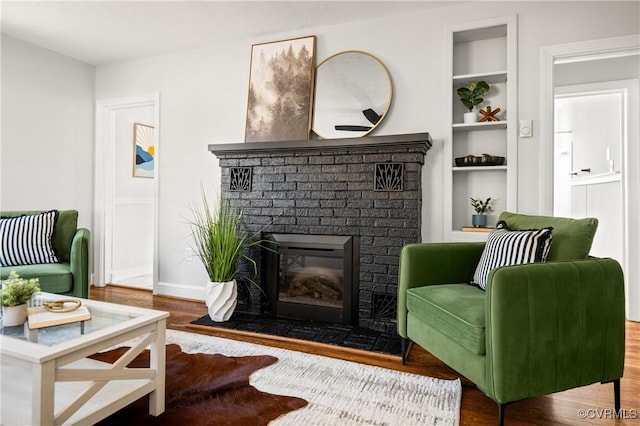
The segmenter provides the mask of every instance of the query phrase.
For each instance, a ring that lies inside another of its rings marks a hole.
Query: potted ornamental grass
[[[492,200],[490,197],[483,201],[479,199],[470,198],[472,208],[477,213],[472,216],[472,223],[474,227],[486,227],[487,222],[487,218],[486,213],[491,212],[492,208],[490,204]]]
[[[256,262],[246,254],[247,249],[260,244],[260,241],[250,241],[248,235],[241,228],[242,211],[231,207],[226,199],[221,196],[215,204],[210,202],[204,190],[202,190],[200,203],[195,204],[191,210],[192,214],[190,224],[195,245],[194,250],[205,268],[209,278],[206,288],[206,302],[211,319],[218,322],[228,320],[232,314],[237,304],[237,283],[236,279],[239,273],[238,262],[242,257],[253,264],[254,272],[258,272]]]
[[[0,289],[0,303],[2,306],[2,312],[3,326],[14,326],[23,324],[26,320],[27,316],[27,303],[36,293],[40,291],[39,282],[38,278],[27,279],[21,278],[16,271],[11,271],[8,279],[2,282],[2,289]]]

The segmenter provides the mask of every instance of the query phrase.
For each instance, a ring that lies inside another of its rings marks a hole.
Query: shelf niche
[[[450,132],[443,143],[446,165],[444,214],[445,240],[476,240],[486,238],[486,233],[462,232],[462,227],[470,225],[473,210],[469,198],[484,199],[491,197],[493,211],[488,216],[488,227],[494,227],[501,211],[517,211],[517,139],[516,126],[512,124],[517,122],[517,19],[515,15],[461,23],[448,26],[447,51],[449,55],[447,65],[447,76],[450,87],[450,114],[449,118]],[[500,108],[498,115],[500,121],[468,123],[463,123],[463,116],[466,111],[457,94],[457,89],[475,81],[485,80],[490,86],[489,92],[483,97],[485,101],[473,111],[491,106],[493,110]],[[471,155],[479,156],[486,154],[506,157],[505,164],[500,166],[480,166],[456,167],[455,158]]]

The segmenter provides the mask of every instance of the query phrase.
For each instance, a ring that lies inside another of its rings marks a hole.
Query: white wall
[[[113,252],[111,269],[112,275],[112,282],[126,283],[127,278],[151,273],[153,264],[153,218],[154,180],[149,178],[133,177],[134,143],[134,123],[146,124],[155,127],[154,105],[146,105],[119,109],[115,111],[115,161],[113,223]]]
[[[573,170],[565,170],[566,173],[590,169],[591,176],[610,172],[607,152],[616,165],[620,165],[622,161],[623,122],[623,93],[599,93],[564,97],[556,97],[555,102],[556,119],[555,124],[556,131],[570,131],[572,144],[572,164]],[[579,173],[578,177],[589,176],[584,173]]]
[[[79,226],[91,228],[93,213],[93,173],[95,68],[91,66],[2,34],[1,38],[2,70],[2,106],[0,206],[1,210],[50,209],[75,209],[79,211]]]
[[[541,143],[536,132],[539,116],[540,47],[550,45],[637,33],[639,29],[639,8],[637,2],[581,2],[578,8],[575,2],[484,2],[481,7],[473,5],[473,14],[469,13],[469,4],[459,4],[412,14],[331,26],[311,28],[304,32],[273,34],[258,40],[246,40],[163,56],[98,67],[96,77],[96,98],[103,99],[158,92],[162,95],[160,113],[162,150],[159,200],[160,240],[159,257],[161,282],[203,287],[207,277],[200,263],[184,261],[184,249],[189,243],[189,232],[184,220],[190,203],[197,198],[200,184],[204,183],[212,193],[219,185],[219,171],[217,159],[207,151],[207,145],[213,143],[235,143],[243,141],[247,97],[250,44],[308,35],[317,35],[316,59],[317,63],[339,51],[353,49],[364,50],[377,56],[389,69],[394,84],[394,96],[390,112],[374,133],[378,135],[429,131],[434,140],[434,147],[428,152],[424,174],[423,239],[429,242],[443,239],[442,212],[443,156],[441,142],[445,133],[444,122],[446,106],[442,103],[450,84],[443,72],[445,26],[463,20],[517,14],[519,21],[519,118],[534,120],[534,137],[519,141],[519,212],[538,213],[538,147]]]
[[[554,86],[559,87],[569,85],[592,83],[607,81],[623,80],[637,78],[640,68],[640,55],[627,56],[610,58],[594,59],[586,61],[572,62],[554,65]]]

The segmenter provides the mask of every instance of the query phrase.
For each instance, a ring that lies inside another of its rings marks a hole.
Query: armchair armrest
[[[497,401],[503,403],[598,382],[604,382],[620,378],[623,374],[625,342],[624,277],[620,266],[616,260],[591,258],[586,260],[540,263],[502,267],[492,271],[488,278],[486,305],[487,379],[487,393]]]
[[[88,298],[90,282],[89,273],[89,253],[90,233],[88,229],[82,228],[78,228],[75,233],[72,242],[70,256],[70,267],[73,278],[73,289],[71,294],[75,297],[82,298]]]
[[[406,296],[406,291],[411,288],[428,285],[447,284],[469,282],[472,278],[484,247],[484,242],[465,242],[461,243],[423,243],[411,244],[403,247],[400,257],[398,293],[398,331],[401,336],[406,337],[406,319],[407,315]]]

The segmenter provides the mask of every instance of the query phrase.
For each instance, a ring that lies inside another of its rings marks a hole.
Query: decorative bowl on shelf
[[[476,166],[497,166],[504,165],[505,161],[505,157],[489,155],[490,154],[484,154],[481,156],[467,155],[467,156],[455,158],[455,164],[457,167]]]

